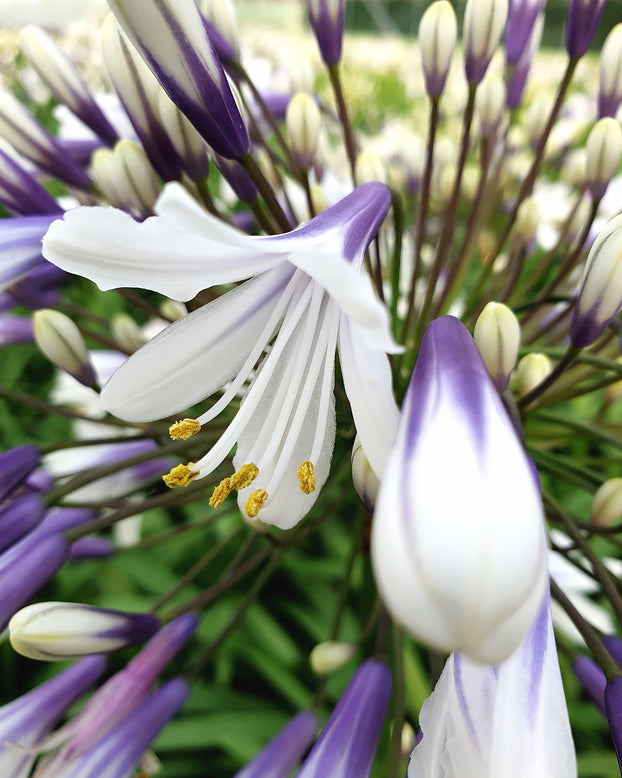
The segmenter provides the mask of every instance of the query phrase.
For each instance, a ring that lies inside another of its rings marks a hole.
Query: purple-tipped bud
[[[323,778],[340,775],[366,778],[370,774],[378,741],[386,714],[391,694],[391,673],[385,664],[372,660],[367,660],[359,668],[344,691],[313,749],[295,778]]]
[[[307,0],[308,13],[310,22],[319,46],[322,59],[326,65],[330,67],[338,64],[341,58],[344,24],[345,0]]]
[[[570,59],[578,59],[584,55],[591,45],[607,0],[569,0],[566,27],[566,49]]]
[[[37,181],[33,176],[29,173],[11,156],[0,148],[0,201],[15,214],[27,216],[28,215],[62,214],[63,210],[56,201]]]
[[[534,25],[539,14],[544,8],[546,0],[510,0],[505,40],[506,52],[506,60],[508,64],[516,65],[523,55],[529,41],[532,37]]]
[[[467,0],[464,18],[463,35],[463,43],[465,63],[465,70],[468,82],[472,85],[478,84],[484,76],[500,40],[508,16],[508,0]]]
[[[576,658],[572,665],[572,669],[584,690],[604,714],[605,711],[605,688],[607,683],[606,678],[602,670],[598,664],[588,657],[581,655]]]
[[[303,711],[297,715],[238,773],[233,778],[287,778],[301,758],[313,739],[319,723],[316,715],[309,711]]]
[[[144,0],[139,4],[132,0],[111,0],[109,4],[118,21],[141,54],[169,96],[192,123],[210,146],[222,156],[236,160],[249,150],[249,137],[214,46],[208,35],[202,16],[193,0]]]
[[[511,109],[516,108],[519,104],[522,98],[527,79],[535,53],[540,44],[544,23],[544,14],[541,13],[536,19],[527,42],[518,60],[514,63],[510,63],[508,58],[508,63],[506,79],[506,106]]]
[[[90,657],[75,664],[52,679],[34,689],[25,695],[0,708],[0,772],[4,778],[19,778],[30,774],[30,769],[37,756],[36,750],[30,751],[28,747],[35,747],[52,728],[65,712],[101,675],[105,667],[105,660],[101,657]]]
[[[41,216],[32,215],[3,220],[0,224],[0,290],[8,287],[37,268],[45,264],[41,254],[41,241],[51,223],[56,219],[58,215],[45,215]]]
[[[41,351],[58,367],[86,386],[96,387],[96,378],[91,364],[83,337],[79,329],[72,319],[58,311],[50,309],[44,309],[36,312],[33,318],[35,340]]]
[[[74,603],[52,602],[43,602],[30,605],[17,612],[9,622],[10,642],[18,653],[33,659],[48,661],[61,661],[78,656],[116,651],[146,641],[156,633],[161,625],[159,618],[152,614],[133,614]]]
[[[45,513],[45,505],[37,495],[26,495],[13,500],[0,510],[0,551],[3,551],[38,525]]]
[[[603,637],[603,644],[618,666],[622,669],[622,641],[614,635],[607,635]]]
[[[257,197],[257,188],[248,174],[237,161],[226,159],[215,153],[212,153],[212,157],[216,166],[223,177],[231,187],[238,198],[243,202],[253,202]]]
[[[622,102],[622,23],[618,23],[609,33],[603,45],[600,58],[599,77],[598,112],[599,118],[606,117],[615,117]]]
[[[604,694],[604,698],[605,710],[614,747],[621,772],[622,770],[622,677],[617,676],[607,683]]]
[[[423,15],[419,26],[418,37],[427,92],[432,97],[439,97],[443,91],[453,55],[457,36],[457,22],[454,10],[448,0],[437,0],[428,7]]]
[[[0,503],[7,499],[14,490],[20,487],[28,476],[38,465],[40,461],[40,453],[38,448],[33,445],[23,445],[0,453]]]

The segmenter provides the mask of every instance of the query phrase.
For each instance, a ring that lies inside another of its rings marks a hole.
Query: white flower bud
[[[293,97],[289,103],[286,114],[286,123],[289,137],[296,163],[303,169],[309,169],[312,165],[315,157],[322,120],[320,111],[314,99],[306,93],[299,93]]]
[[[311,198],[315,214],[318,214],[327,209],[329,206],[328,198],[324,189],[320,184],[316,184],[310,187]]]
[[[504,391],[508,384],[518,356],[518,351],[520,344],[520,325],[514,313],[503,303],[489,302],[485,307],[476,322],[474,330],[474,341],[491,376],[497,388],[500,392]]]
[[[179,109],[162,89],[159,94],[158,106],[160,119],[175,149],[183,161],[187,173],[195,180],[201,180],[207,177],[208,169],[207,145],[202,137]]]
[[[49,309],[42,309],[35,312],[33,316],[34,334],[35,340],[40,350],[58,367],[74,377],[81,383],[87,386],[96,387],[95,375],[89,360],[85,343],[80,331],[74,322],[67,316],[57,311]]]
[[[127,352],[132,353],[140,348],[145,342],[142,336],[140,329],[134,320],[128,314],[122,313],[114,316],[111,321],[111,328],[113,336],[119,345]]]
[[[454,10],[448,0],[436,0],[425,11],[420,21],[418,37],[422,63],[428,94],[433,97],[439,97],[444,89],[446,78],[449,71],[457,37],[457,23]]]
[[[595,523],[602,526],[610,526],[622,518],[622,478],[613,478],[604,482],[595,493],[592,504],[590,518],[591,522]]]
[[[622,23],[617,23],[609,33],[602,47],[600,58],[600,75],[598,103],[599,107],[599,116],[615,116],[622,100]]]
[[[359,497],[369,512],[373,512],[375,505],[377,495],[380,485],[380,481],[372,468],[362,447],[362,445],[357,434],[354,442],[351,457],[353,486]]]
[[[523,201],[519,207],[513,230],[514,239],[518,241],[521,246],[526,246],[535,235],[540,219],[540,209],[535,199],[528,197]]]
[[[506,93],[505,86],[501,78],[494,74],[488,74],[479,87],[476,95],[475,106],[476,115],[479,121],[482,135],[486,137],[494,137],[496,134],[505,110],[505,105]]]
[[[355,175],[356,181],[358,185],[375,181],[382,183],[386,183],[386,174],[384,166],[379,157],[375,154],[371,152],[363,152],[356,158]]]
[[[234,53],[235,59],[239,59],[240,55],[240,38],[237,14],[234,4],[229,0],[210,0],[210,2],[204,2],[202,8],[206,17],[212,24],[229,45]]]
[[[330,673],[337,669],[347,662],[353,655],[356,649],[355,645],[351,643],[332,641],[326,641],[315,646],[310,654],[309,661],[314,672],[320,675],[325,675]]]
[[[542,134],[548,119],[550,111],[550,107],[548,99],[543,97],[539,97],[532,101],[527,109],[525,117],[526,129],[530,143],[535,147]]]
[[[550,373],[552,369],[552,363],[548,356],[540,353],[530,353],[521,359],[514,373],[514,377],[516,390],[519,396],[524,396],[543,381]]]
[[[145,216],[151,214],[153,205],[161,192],[160,182],[143,149],[132,141],[125,139],[118,142],[113,149],[99,149],[92,155],[91,174],[98,187],[112,205],[129,211],[138,216]]]
[[[184,303],[172,300],[165,300],[160,304],[159,309],[164,318],[172,322],[182,318],[188,313],[188,310]]]
[[[482,79],[486,71],[499,42],[507,20],[509,5],[507,0],[467,0],[464,18],[463,35],[463,43],[465,62],[465,70],[469,84],[478,84]]]
[[[596,122],[588,136],[586,143],[586,182],[591,193],[594,198],[601,198],[604,194],[610,181],[614,175],[622,157],[622,128],[615,118],[605,117]]]

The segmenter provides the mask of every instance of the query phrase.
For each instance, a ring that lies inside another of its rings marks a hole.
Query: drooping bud
[[[96,380],[94,372],[89,360],[87,349],[82,335],[75,323],[67,316],[57,311],[49,309],[45,309],[35,312],[33,318],[35,340],[41,351],[58,367],[71,375],[83,385],[92,387],[96,386]]]
[[[312,167],[316,152],[320,130],[322,125],[322,117],[316,101],[309,95],[305,93],[298,93],[289,102],[286,114],[286,123],[292,151],[297,165],[302,169],[308,170]]]
[[[10,642],[18,653],[33,659],[49,661],[62,661],[78,656],[116,651],[149,640],[161,626],[160,620],[153,614],[132,614],[75,603],[53,602],[42,602],[27,606],[15,614],[9,622]]]
[[[448,0],[436,0],[425,11],[420,22],[418,34],[419,45],[427,92],[430,97],[438,98],[442,94],[450,67],[456,43],[457,33],[457,23],[454,10]]]
[[[586,143],[586,183],[594,199],[599,199],[604,195],[611,180],[615,174],[622,157],[622,128],[616,119],[609,117],[605,117],[596,122],[589,134]]]
[[[351,458],[352,464],[352,476],[354,488],[362,502],[370,513],[373,513],[380,484],[380,480],[372,468],[362,447],[358,434],[353,445]]]
[[[590,521],[601,526],[609,526],[622,519],[622,478],[613,478],[604,482],[599,488],[594,495],[591,508]]]
[[[355,644],[336,641],[326,641],[315,646],[312,650],[309,657],[310,664],[315,673],[322,675],[329,674],[343,665],[352,657],[356,649]]]
[[[467,0],[464,18],[463,35],[463,43],[467,81],[472,85],[479,83],[485,74],[495,51],[499,43],[508,15],[508,0]]]
[[[489,302],[485,307],[476,322],[473,335],[475,343],[490,374],[499,392],[503,392],[508,385],[511,375],[516,363],[520,341],[520,325],[514,313],[503,303]]]
[[[598,117],[615,117],[622,101],[622,22],[612,28],[603,45],[600,56],[599,92],[598,97]]]
[[[552,369],[552,364],[550,358],[544,354],[533,352],[526,355],[520,360],[514,373],[514,380],[517,393],[521,397],[527,394],[544,380],[548,376]]]
[[[578,59],[586,53],[592,42],[607,0],[569,0],[566,24],[566,49],[570,59]]]
[[[326,65],[330,67],[338,64],[341,57],[345,7],[345,0],[307,0],[307,4],[309,19],[320,49],[322,59]]]
[[[572,345],[580,348],[590,345],[600,336],[617,315],[622,305],[622,215],[618,215],[606,223],[594,242],[587,257],[586,265],[579,292],[576,300],[569,332]]]

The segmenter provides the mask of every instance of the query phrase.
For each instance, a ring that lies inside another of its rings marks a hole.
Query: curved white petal
[[[339,354],[345,388],[351,406],[355,424],[365,454],[378,479],[383,477],[399,421],[399,411],[392,392],[392,379],[388,360],[384,352],[371,349],[367,346],[358,324],[342,315],[339,336]]]
[[[257,336],[263,329],[291,275],[291,267],[285,265],[247,282],[214,301],[175,322],[146,344],[120,367],[103,389],[101,397],[104,407],[118,417],[130,421],[150,421],[177,413],[212,394],[236,374],[255,345]]]

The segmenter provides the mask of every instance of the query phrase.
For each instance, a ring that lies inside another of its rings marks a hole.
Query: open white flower
[[[115,373],[102,392],[103,405],[111,412],[127,421],[149,421],[176,414],[227,386],[221,397],[201,417],[174,425],[172,435],[187,437],[222,411],[253,376],[237,415],[212,449],[199,461],[173,469],[168,485],[180,485],[213,472],[237,443],[234,466],[241,469],[217,489],[211,501],[218,506],[231,490],[238,489],[240,506],[246,514],[287,529],[306,515],[328,475],[335,431],[333,387],[335,349],[338,341],[344,382],[359,435],[374,471],[381,477],[399,416],[391,391],[390,372],[386,353],[398,350],[390,335],[387,312],[376,296],[368,276],[359,272],[365,251],[389,209],[389,193],[382,184],[372,183],[360,187],[346,198],[290,234],[267,237],[248,237],[204,211],[180,185],[169,184],[154,209],[157,215],[139,224],[124,212],[109,208],[78,208],[53,225],[44,241],[44,256],[62,268],[94,280],[103,290],[125,285],[155,290],[178,300],[189,300],[205,287],[250,279],[211,303],[180,319],[140,349]]]

